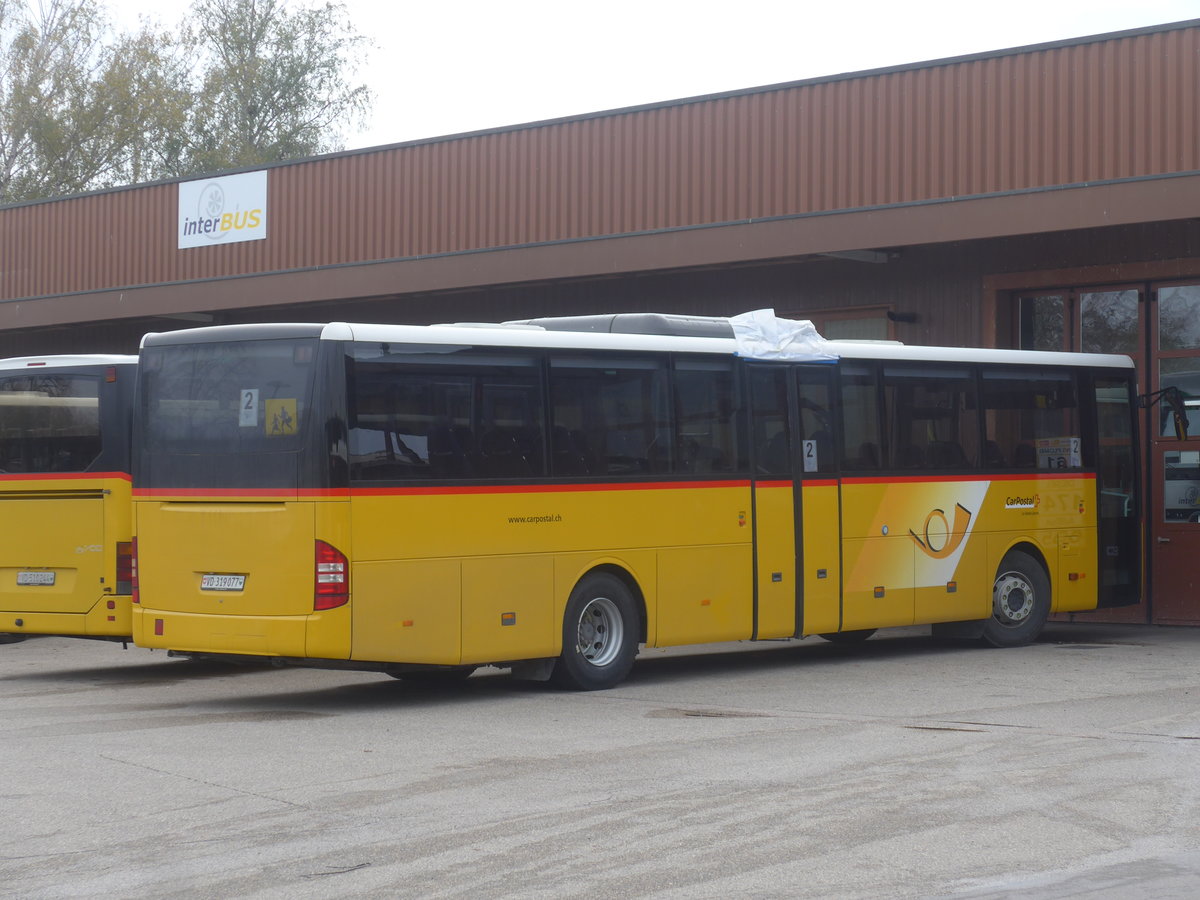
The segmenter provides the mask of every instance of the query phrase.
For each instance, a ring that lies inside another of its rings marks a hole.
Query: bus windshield
[[[99,408],[99,378],[94,376],[46,373],[35,375],[22,375],[0,378],[0,471],[8,473],[85,472],[99,456],[102,448]]]
[[[142,433],[150,449],[172,453],[268,453],[297,450],[309,415],[313,367],[317,343],[316,339],[282,339],[211,343],[145,348],[142,366]]]

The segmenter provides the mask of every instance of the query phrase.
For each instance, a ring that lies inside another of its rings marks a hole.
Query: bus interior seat
[[[433,471],[440,475],[461,475],[470,474],[473,468],[469,453],[471,441],[464,442],[463,437],[469,437],[469,430],[461,426],[453,426],[449,424],[438,424],[429,433],[429,462]]]
[[[765,474],[789,472],[791,468],[790,461],[790,449],[788,437],[786,431],[781,430],[774,435],[761,447],[758,465],[759,471]]]
[[[852,468],[865,469],[879,469],[879,452],[877,444],[869,441],[860,444],[858,457],[852,461]]]
[[[678,471],[689,473],[707,473],[726,470],[728,466],[719,449],[707,442],[702,442],[692,437],[682,437],[679,442],[677,458]]]
[[[926,452],[926,466],[931,469],[952,468],[967,468],[972,465],[961,445],[953,441],[931,441],[927,447]]]
[[[480,438],[478,447],[482,473],[486,476],[504,477],[533,474],[530,465],[518,444],[516,437],[508,428],[493,428],[483,433]]]
[[[1014,451],[1013,460],[1014,467],[1019,468],[1037,468],[1037,456],[1035,448],[1031,444],[1023,442],[1017,445]]]
[[[552,470],[554,475],[567,475],[590,474],[592,470],[588,457],[581,442],[586,441],[581,431],[572,431],[563,426],[554,426],[551,436],[551,447],[553,459]]]

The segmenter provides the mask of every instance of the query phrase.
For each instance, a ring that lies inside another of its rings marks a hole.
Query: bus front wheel
[[[639,628],[635,602],[628,588],[617,576],[601,572],[587,576],[574,589],[568,601],[563,621],[563,650],[555,664],[551,679],[559,687],[577,690],[598,690],[613,687],[627,676],[636,658]]]
[[[1049,614],[1051,603],[1050,583],[1046,572],[1034,557],[1020,550],[1012,550],[1004,557],[998,570],[993,589],[993,611],[986,623],[982,635],[985,642],[997,647],[1020,646],[1034,641],[1042,630]]]

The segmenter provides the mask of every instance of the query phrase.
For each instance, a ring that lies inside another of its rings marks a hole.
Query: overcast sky
[[[344,0],[351,22],[376,45],[363,59],[359,75],[377,94],[369,127],[346,137],[347,149],[391,143],[730,90],[1006,48],[1200,17],[1200,0],[1004,0],[974,3],[969,0],[721,0],[598,0],[592,3],[539,0],[419,0]],[[142,14],[173,26],[175,13],[161,0],[106,0],[119,26],[133,28]]]

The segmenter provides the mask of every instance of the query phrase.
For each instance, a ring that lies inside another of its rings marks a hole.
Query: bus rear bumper
[[[0,612],[0,633],[66,636],[120,640],[129,640],[132,634],[131,605],[129,596],[109,596],[99,599],[87,613],[33,612],[5,610]]]
[[[187,654],[224,654],[237,656],[302,657],[306,655],[306,633],[311,616],[269,616],[197,614],[135,607],[133,614],[133,641],[140,647],[172,650]]]

